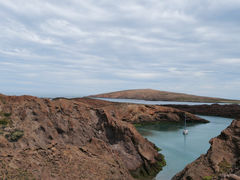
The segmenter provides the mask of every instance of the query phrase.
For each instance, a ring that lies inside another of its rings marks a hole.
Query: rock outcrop
[[[87,179],[91,180],[104,179],[129,179],[144,177],[152,177],[156,175],[165,164],[163,156],[157,152],[157,147],[139,134],[131,123],[137,123],[146,121],[150,122],[156,119],[159,121],[179,121],[183,120],[182,111],[171,108],[156,106],[151,106],[117,103],[88,99],[42,99],[30,96],[8,96],[0,95],[0,179]],[[205,121],[190,114],[187,114],[188,120],[191,121],[203,122]]]
[[[163,105],[166,107],[171,107],[179,109],[183,111],[186,111],[190,113],[202,115],[217,116],[229,118],[240,119],[240,105],[236,104],[222,105],[217,104],[214,104],[210,105]]]
[[[240,178],[240,120],[234,120],[229,127],[222,131],[219,136],[210,140],[211,147],[206,154],[201,156],[196,160],[190,164],[186,166],[184,170],[175,175],[171,180],[239,180]]]
[[[80,99],[73,99],[80,102],[85,103],[92,107],[98,108],[100,107],[105,109],[106,111],[110,112],[120,120],[129,122],[133,124],[141,124],[154,123],[167,121],[168,122],[184,122],[184,115],[186,115],[186,118],[187,122],[202,123],[208,123],[209,121],[201,118],[190,113],[174,108],[155,105],[134,104],[130,103],[118,103],[100,100],[94,99],[82,98],[78,98]]]

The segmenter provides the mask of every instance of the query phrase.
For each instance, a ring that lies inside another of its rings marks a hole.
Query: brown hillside
[[[137,99],[142,100],[161,101],[170,101],[189,102],[202,102],[217,103],[223,102],[236,103],[240,103],[240,101],[236,100],[224,99],[220,98],[216,98],[200,96],[178,93],[163,91],[148,89],[137,89],[133,90],[127,90],[114,92],[102,94],[94,95],[93,95],[89,97],[106,98],[126,99]]]

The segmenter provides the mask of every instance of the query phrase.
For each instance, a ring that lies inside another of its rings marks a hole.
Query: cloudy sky
[[[1,0],[0,6],[0,93],[9,94],[29,94],[39,96],[78,96],[127,89],[148,88],[210,96],[240,99],[240,0],[122,0],[111,1],[107,0],[50,0]]]

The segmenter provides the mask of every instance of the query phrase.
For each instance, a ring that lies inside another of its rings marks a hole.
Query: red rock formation
[[[100,100],[84,98],[75,99],[75,100],[84,103],[85,103],[92,107],[99,108],[99,107],[103,108],[107,111],[110,112],[119,119],[123,121],[127,121],[127,122],[140,124],[149,123],[162,122],[166,121],[171,122],[183,122],[184,120],[184,114],[186,114],[186,120],[189,122],[201,123],[205,123],[210,122],[206,120],[189,113],[174,108],[166,107],[155,105],[132,104],[130,103],[118,103]]]
[[[240,120],[234,120],[229,127],[222,131],[219,136],[210,140],[211,146],[207,153],[207,154],[201,156],[196,160],[190,164],[186,166],[184,170],[175,175],[171,180],[220,180],[218,179],[225,180],[240,180]]]
[[[157,152],[155,145],[143,138],[129,122],[133,122],[154,121],[155,117],[158,121],[165,120],[181,121],[183,112],[171,108],[129,104],[113,103],[88,99],[57,99],[53,100],[47,99],[42,99],[30,96],[8,96],[0,95],[0,179],[61,179],[129,179],[133,179],[131,173],[134,177],[149,176],[153,176],[160,171],[164,163],[162,155]],[[195,119],[202,123],[203,119],[199,119],[192,115],[188,114],[189,120]]]

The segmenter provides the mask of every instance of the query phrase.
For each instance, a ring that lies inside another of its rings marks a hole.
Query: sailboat
[[[183,135],[187,135],[188,134],[188,130],[186,128],[186,114],[184,112],[184,126]]]

